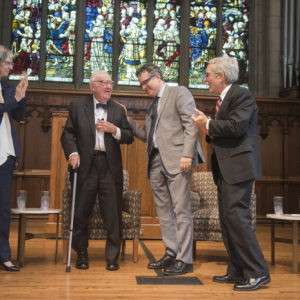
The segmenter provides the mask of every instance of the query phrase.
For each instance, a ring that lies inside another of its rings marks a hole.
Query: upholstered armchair
[[[138,246],[140,234],[140,214],[141,192],[138,190],[128,190],[129,182],[129,175],[127,170],[123,170],[123,200],[122,223],[122,255],[125,255],[125,250],[126,240],[133,240],[133,261],[137,263],[138,257]],[[65,178],[65,187],[63,191],[62,218],[62,228],[63,250],[63,256],[65,263],[67,259],[68,244],[69,240],[72,196],[72,189],[71,187],[69,171],[67,171]],[[106,230],[104,227],[103,220],[101,215],[99,203],[96,200],[89,222],[89,239],[95,239],[99,240],[106,239]]]
[[[194,233],[194,258],[196,253],[196,241],[222,241],[222,237],[218,209],[217,188],[213,180],[212,172],[194,172],[192,176],[191,192],[192,206],[193,217]],[[252,218],[252,225],[255,230],[256,224],[256,196],[254,188],[254,185],[253,185],[250,203],[250,206]]]

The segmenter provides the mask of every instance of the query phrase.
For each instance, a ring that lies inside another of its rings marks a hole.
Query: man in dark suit
[[[11,210],[11,192],[13,180],[13,171],[15,167],[16,158],[20,153],[20,148],[18,143],[16,134],[13,127],[12,120],[19,121],[23,119],[26,106],[26,101],[25,94],[27,89],[28,83],[27,75],[25,74],[16,88],[9,85],[4,81],[2,79],[8,76],[10,71],[13,67],[13,53],[7,48],[1,45],[0,46],[0,263],[6,271],[19,271],[19,268],[14,265],[11,260],[11,251],[9,243],[10,222]]]
[[[257,126],[257,106],[254,98],[250,91],[233,83],[238,80],[239,69],[237,59],[228,57],[219,57],[209,61],[207,66],[205,79],[209,86],[209,91],[215,93],[220,96],[216,106],[216,116],[214,120],[210,120],[204,113],[196,109],[196,114],[191,117],[195,124],[207,135],[207,140],[213,144],[213,151],[211,159],[213,175],[218,191],[219,211],[223,240],[230,258],[226,275],[213,277],[214,282],[227,283],[235,283],[234,289],[242,291],[247,290],[257,290],[260,286],[270,282],[269,272],[263,255],[251,225],[250,204],[251,191],[255,178],[261,177],[262,173]]]
[[[124,109],[118,104],[110,99],[113,83],[109,74],[104,71],[97,71],[90,77],[90,88],[94,95],[90,99],[73,101],[70,106],[69,115],[61,139],[63,148],[70,165],[73,169],[78,165],[78,176],[75,206],[73,248],[78,253],[76,268],[85,269],[89,268],[87,251],[88,245],[88,227],[89,217],[95,201],[98,196],[103,214],[104,224],[107,230],[107,236],[105,252],[107,270],[115,270],[119,269],[118,259],[120,250],[122,229],[121,227],[122,217],[123,170],[120,143],[129,144],[133,142],[133,133],[128,123]]]
[[[149,269],[164,269],[164,275],[180,275],[193,271],[192,249],[193,241],[193,224],[190,195],[190,183],[193,167],[204,161],[204,159],[198,138],[198,131],[191,119],[195,106],[194,99],[189,90],[183,86],[171,87],[165,84],[160,68],[152,64],[146,64],[137,71],[137,76],[143,90],[155,100],[148,107],[144,126],[139,126],[133,119],[129,120],[135,136],[147,143],[147,150],[149,158],[148,171],[157,213],[160,223],[162,237],[165,247],[165,255],[157,261],[148,264]]]

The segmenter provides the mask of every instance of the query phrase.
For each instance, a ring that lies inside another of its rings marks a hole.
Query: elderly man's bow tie
[[[103,109],[107,109],[107,103],[97,103],[96,105],[96,109],[100,108],[101,106]]]

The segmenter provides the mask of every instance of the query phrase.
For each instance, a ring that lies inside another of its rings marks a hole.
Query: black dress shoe
[[[118,270],[120,268],[119,264],[115,263],[110,263],[112,264],[107,264],[106,267],[107,270],[112,271]]]
[[[183,262],[179,260],[175,260],[177,261],[172,265],[166,268],[165,269],[163,273],[165,275],[180,275],[193,272],[193,265],[191,264],[186,264]]]
[[[243,281],[243,277],[239,276],[235,276],[228,274],[223,275],[225,276],[213,276],[213,280],[214,282],[223,283],[239,283]]]
[[[250,278],[240,283],[235,284],[234,286],[234,290],[241,291],[252,291],[256,290],[262,286],[263,285],[268,284],[271,280],[269,275],[265,275],[267,276],[264,276],[256,278]]]
[[[160,269],[168,267],[174,264],[176,260],[175,257],[168,255],[170,254],[165,254],[160,260],[153,262],[149,263],[148,266],[149,269]]]
[[[4,270],[12,272],[16,272],[20,270],[19,268],[13,265],[14,266],[6,266],[3,262],[2,265],[4,268]]]
[[[81,269],[87,269],[89,268],[88,259],[88,255],[87,250],[81,250],[83,251],[78,251],[77,254],[76,268]]]

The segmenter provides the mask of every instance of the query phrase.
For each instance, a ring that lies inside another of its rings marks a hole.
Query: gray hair
[[[0,62],[2,62],[7,59],[9,58],[9,59],[14,57],[14,56],[11,50],[8,48],[2,45],[0,45]]]
[[[217,57],[210,60],[209,60],[208,64],[214,64],[214,68],[213,69],[216,74],[221,73],[223,73],[228,84],[234,83],[238,80],[239,72],[239,68],[238,63],[236,58],[227,56],[223,56],[225,57]]]
[[[140,67],[136,72],[136,76],[139,77],[142,73],[146,71],[148,72],[150,76],[156,76],[154,75],[159,74],[161,79],[162,80],[164,81],[161,69],[156,65],[154,64],[148,63]]]
[[[93,72],[91,76],[90,77],[90,82],[97,81],[98,77],[103,74],[108,74],[110,77],[110,74],[106,71],[102,70],[98,70],[98,71]]]

